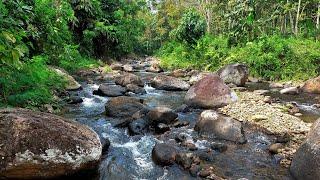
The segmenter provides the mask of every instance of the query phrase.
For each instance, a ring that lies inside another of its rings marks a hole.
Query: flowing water
[[[112,119],[104,116],[104,106],[109,98],[92,95],[93,90],[97,89],[100,82],[96,81],[95,84],[88,84],[84,81],[82,90],[78,92],[72,92],[83,98],[84,102],[78,105],[67,105],[67,111],[63,116],[74,119],[93,128],[100,136],[102,143],[109,139],[111,143],[108,153],[103,158],[100,165],[98,179],[104,180],[115,179],[157,179],[161,180],[170,179],[195,179],[186,171],[177,165],[163,168],[154,164],[151,157],[151,152],[154,145],[158,142],[164,142],[178,146],[174,139],[176,135],[182,133],[186,136],[188,141],[192,142],[198,147],[197,154],[205,154],[206,162],[214,167],[218,174],[227,178],[234,179],[244,178],[251,179],[291,179],[287,169],[279,166],[280,156],[268,154],[267,147],[275,141],[275,137],[269,136],[260,130],[249,125],[243,125],[248,142],[243,145],[238,145],[233,143],[198,137],[197,133],[193,132],[193,127],[201,111],[196,110],[186,113],[179,113],[179,120],[191,122],[189,126],[180,128],[172,128],[170,132],[162,135],[153,135],[151,132],[142,136],[130,136],[127,129],[123,128],[116,128],[112,126]],[[156,90],[149,85],[148,81],[153,78],[156,74],[142,71],[135,73],[147,82],[145,86],[147,94],[137,96],[143,99],[148,107],[165,106],[175,109],[183,104],[183,99],[186,92],[179,92]],[[313,111],[310,104],[304,102],[313,102],[302,98],[299,102],[299,98],[294,99],[290,98],[290,102],[295,101],[303,111],[319,116],[319,110]],[[221,142],[228,145],[228,151],[221,153],[217,152],[205,153],[212,142]],[[282,101],[287,101],[281,96]]]

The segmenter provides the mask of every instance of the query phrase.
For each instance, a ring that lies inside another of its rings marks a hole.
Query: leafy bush
[[[292,38],[284,38],[276,36],[265,37],[253,42],[250,42],[243,46],[228,47],[228,39],[223,37],[206,36],[197,41],[197,44],[191,48],[181,43],[173,41],[168,43],[158,51],[157,56],[159,56],[163,66],[170,69],[177,68],[191,68],[214,71],[227,64],[238,62],[247,64],[250,68],[252,75],[262,77],[268,80],[276,80],[307,79],[316,75],[319,73],[320,65],[320,44],[313,40]]]
[[[185,42],[189,44],[195,44],[197,41],[199,39],[205,34],[206,30],[206,24],[204,19],[196,10],[192,9],[189,9],[183,16],[178,27],[174,30],[173,30],[172,34],[178,41]]]
[[[62,90],[65,82],[58,76],[53,72],[49,70],[45,64],[48,59],[47,57],[37,56],[32,59],[26,63],[22,65],[20,69],[13,69],[7,66],[0,67],[0,83],[1,91],[0,100],[2,105],[7,104],[13,106],[26,107],[33,106],[37,107],[49,102],[52,102],[53,92],[55,91]]]

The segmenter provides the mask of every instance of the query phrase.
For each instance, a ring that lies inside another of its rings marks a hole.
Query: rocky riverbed
[[[245,65],[235,64],[224,67],[215,74],[211,73],[186,70],[177,70],[170,72],[165,72],[155,58],[149,57],[135,60],[131,59],[110,65],[113,71],[107,73],[100,68],[78,72],[75,77],[78,82],[77,89],[65,93],[64,97],[66,104],[64,110],[60,114],[61,118],[73,119],[82,124],[86,125],[84,130],[92,132],[86,127],[89,126],[99,137],[102,144],[98,143],[101,160],[96,176],[83,176],[90,179],[238,179],[292,179],[289,169],[294,154],[306,138],[312,124],[320,115],[316,95],[291,93],[282,95],[283,84],[271,85],[269,83],[252,80],[248,83],[248,70]],[[294,170],[300,168],[303,158],[296,161]],[[7,173],[4,168],[0,165],[0,176]],[[55,136],[57,141],[52,141],[51,146],[55,146],[59,141],[59,137]],[[67,172],[61,169],[61,175],[71,175]],[[300,88],[288,88],[295,91]],[[308,121],[303,120],[308,114]],[[34,122],[32,115],[29,122]],[[315,142],[313,137],[309,144]],[[41,177],[46,177],[42,172]],[[53,156],[52,162],[56,162]]]

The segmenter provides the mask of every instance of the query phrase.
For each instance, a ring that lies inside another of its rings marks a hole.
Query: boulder
[[[229,104],[236,101],[237,97],[235,93],[224,83],[218,75],[213,75],[213,74],[207,76],[199,81],[194,85],[190,88],[185,97],[185,101],[188,106],[196,108],[212,108],[221,107]]]
[[[124,86],[124,87],[130,84],[134,84],[138,86],[143,87],[144,85],[144,84],[140,78],[140,77],[134,74],[129,73],[125,73],[115,78],[115,83],[119,85]]]
[[[189,83],[193,85],[194,84],[196,83],[207,76],[211,74],[212,75],[214,74],[212,73],[207,72],[203,72],[201,73],[197,73],[192,75],[189,80]]]
[[[150,110],[147,114],[147,118],[150,123],[151,124],[155,125],[160,123],[169,124],[175,121],[178,116],[179,115],[172,110],[172,109],[165,107],[157,107],[154,109]]]
[[[302,88],[303,91],[309,93],[311,93],[320,94],[320,76],[317,77],[313,79],[311,79],[305,82],[304,86]]]
[[[130,84],[126,85],[126,87],[127,91],[134,92],[132,93],[139,94],[146,94],[146,92],[144,88],[134,84]]]
[[[319,179],[320,175],[320,119],[318,119],[313,125],[306,139],[302,144],[297,151],[294,156],[291,164],[290,171],[293,176],[295,179],[299,179],[310,180]]]
[[[232,118],[223,116],[216,113],[215,111],[211,110],[207,110],[202,112],[196,124],[194,129],[201,134],[204,135],[211,137],[216,137],[214,138],[221,139],[231,141],[242,144],[246,142],[246,138],[245,138],[243,130],[242,125],[240,122],[233,119]]]
[[[84,170],[96,168],[100,160],[102,152],[102,146],[98,135],[92,130],[86,126],[71,120],[65,119],[58,116],[46,113],[36,112],[24,109],[1,109],[0,114],[0,178],[19,179],[39,179],[56,178],[69,175]]]
[[[93,94],[102,96],[115,97],[124,95],[126,92],[126,88],[123,87],[118,85],[106,84],[101,84],[98,89],[99,90],[94,91]]]
[[[118,97],[115,97],[111,99],[107,102],[105,106],[106,114],[107,116],[114,117],[123,118],[130,117],[137,112],[145,108],[145,106],[143,105],[141,100],[131,97],[122,96]]]
[[[299,94],[299,89],[296,87],[287,87],[289,88],[285,88],[280,91],[281,94],[287,94],[294,95]]]
[[[223,79],[226,84],[230,83],[234,84],[238,86],[244,86],[248,79],[249,74],[249,70],[247,66],[245,64],[241,64],[238,63],[234,64],[227,65],[219,70],[217,72],[219,76]]]
[[[152,158],[155,163],[156,164],[161,166],[165,166],[172,165],[175,161],[175,159],[177,152],[176,148],[170,145],[163,143],[157,143],[154,147],[152,151]]]
[[[81,87],[81,85],[70,75],[64,70],[60,68],[52,67],[49,68],[58,74],[58,75],[63,77],[66,81],[67,82],[66,87],[65,85],[66,90],[70,91],[79,90]]]
[[[182,90],[183,91],[188,90],[190,87],[190,85],[186,82],[180,79],[174,77],[162,75],[160,75],[156,77],[151,81],[151,84],[154,88],[162,90],[174,91],[178,91]]]

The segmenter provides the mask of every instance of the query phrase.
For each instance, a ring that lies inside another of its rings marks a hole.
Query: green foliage
[[[228,47],[228,42],[227,38],[221,37],[206,36],[201,38],[193,48],[188,47],[182,43],[174,42],[174,41],[167,44],[158,52],[158,55],[161,59],[163,66],[170,69],[177,68],[192,68],[204,70],[214,71],[227,64],[238,62],[244,63],[248,65],[252,75],[262,77],[266,79],[273,80],[307,79],[314,76],[319,72],[320,56],[319,47],[320,49],[320,44],[312,40],[291,38],[284,38],[277,36],[265,37],[253,42],[248,43],[243,46],[239,45],[231,48]]]
[[[178,41],[185,42],[188,44],[194,44],[204,35],[206,30],[206,26],[205,22],[203,18],[197,11],[193,9],[189,9],[182,17],[178,26],[173,32],[172,30],[172,34]]]
[[[48,59],[47,57],[37,56],[32,59],[26,63],[22,64],[21,68],[18,70],[8,66],[0,68],[0,81],[1,93],[0,100],[1,104],[6,104],[11,106],[15,106],[24,107],[34,106],[38,107],[44,104],[52,101],[52,91],[56,91],[64,88],[64,83],[62,79],[53,72],[49,70],[45,64]]]

